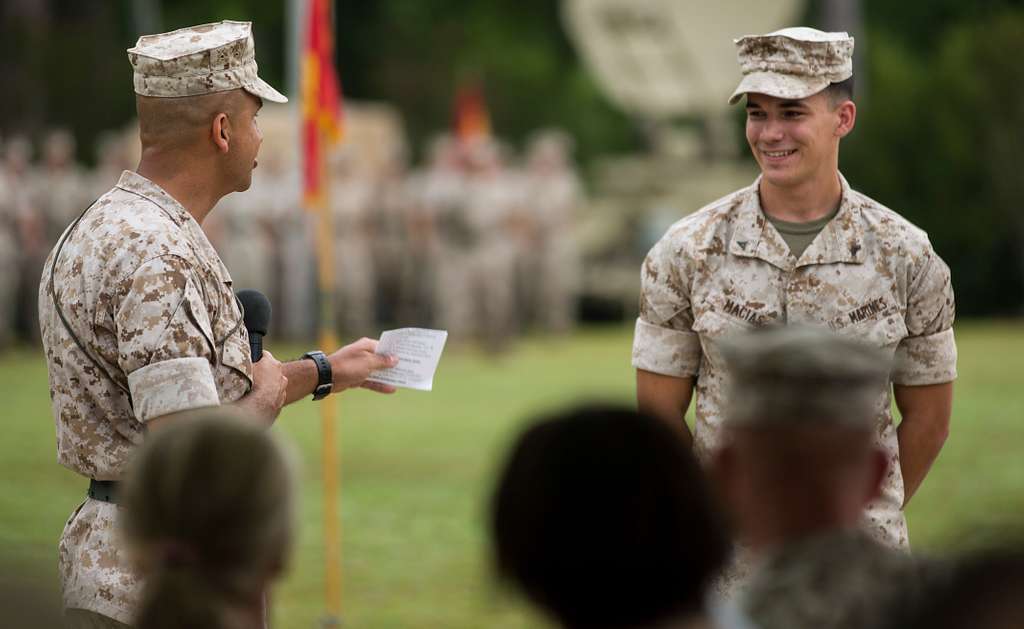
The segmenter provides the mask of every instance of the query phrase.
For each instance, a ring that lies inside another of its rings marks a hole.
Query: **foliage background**
[[[1024,178],[1018,175],[1024,112],[1024,8],[1020,0],[908,0],[904,2],[862,0],[864,27],[857,44],[863,63],[858,83],[865,89],[856,132],[844,142],[841,166],[855,187],[900,212],[929,233],[936,248],[951,266],[961,314],[1019,314],[1024,304],[1024,213],[1020,208]],[[477,2],[470,0],[338,0],[337,5],[337,57],[347,98],[388,101],[402,111],[413,148],[450,123],[453,95],[460,82],[477,79],[483,85],[495,130],[514,144],[539,127],[561,126],[577,137],[578,155],[586,169],[600,155],[645,150],[641,122],[613,109],[584,70],[561,25],[559,3],[548,0]],[[146,16],[140,7],[156,7],[158,29],[229,18],[254,20],[262,74],[276,85],[286,85],[287,10],[284,3],[247,0],[104,1],[100,0],[1,0],[0,69],[7,97],[0,101],[0,137],[23,132],[37,139],[47,126],[70,126],[80,139],[80,158],[92,161],[92,143],[101,131],[122,125],[132,117],[131,74],[123,49],[132,45]],[[817,25],[822,0],[806,3],[806,24]]]

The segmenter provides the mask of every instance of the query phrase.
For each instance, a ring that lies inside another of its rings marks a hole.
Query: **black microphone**
[[[267,297],[259,291],[251,289],[245,289],[237,292],[237,297],[243,309],[243,315],[244,325],[248,332],[251,352],[251,358],[253,362],[258,362],[262,356],[262,338],[267,334],[271,317],[271,305]]]

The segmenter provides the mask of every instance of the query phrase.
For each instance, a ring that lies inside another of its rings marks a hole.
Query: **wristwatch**
[[[332,377],[332,369],[326,355],[322,351],[316,350],[305,353],[302,358],[312,360],[316,366],[318,375],[318,382],[313,392],[312,400],[317,401],[322,399],[331,393],[333,380]]]

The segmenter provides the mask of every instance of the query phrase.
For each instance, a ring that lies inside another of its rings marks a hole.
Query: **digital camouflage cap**
[[[730,425],[767,427],[785,424],[829,424],[869,430],[875,429],[878,413],[878,391],[889,379],[891,360],[879,350],[852,339],[841,337],[823,328],[791,325],[760,329],[730,340],[724,348],[730,379],[726,422]]]
[[[745,93],[760,93],[784,99],[802,99],[821,91],[833,83],[844,81],[853,75],[853,61],[854,39],[845,32],[825,32],[805,27],[793,27],[762,35],[748,35],[735,40],[737,55],[743,77],[728,102],[735,105]]]
[[[202,95],[241,88],[258,97],[272,102],[285,103],[288,99],[258,76],[251,22],[225,21],[184,28],[166,33],[142,36],[127,52],[134,71],[134,89],[137,94],[152,97],[181,97]]]

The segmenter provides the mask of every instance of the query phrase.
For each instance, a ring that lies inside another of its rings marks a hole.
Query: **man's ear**
[[[851,100],[847,100],[837,106],[838,122],[834,133],[837,137],[842,138],[849,134],[854,129],[856,118],[856,104]]]
[[[222,112],[216,114],[211,126],[211,138],[218,151],[226,154],[229,150],[230,146],[231,130],[230,119],[226,113]]]

